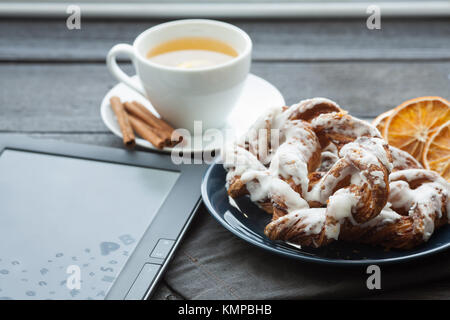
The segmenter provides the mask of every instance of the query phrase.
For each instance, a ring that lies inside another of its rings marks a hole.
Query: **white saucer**
[[[243,133],[256,119],[261,114],[264,109],[275,106],[284,106],[285,102],[283,97],[276,87],[265,80],[250,73],[244,85],[241,96],[229,117],[226,126],[221,130],[225,133],[225,129],[232,129],[234,134],[238,136]],[[111,109],[109,99],[113,96],[119,96],[122,102],[135,100],[140,102],[156,115],[158,114],[153,107],[150,102],[139,94],[122,83],[119,83],[108,92],[103,99],[101,105],[101,117],[106,126],[117,136],[122,137],[120,129],[115,116]],[[146,140],[138,138],[136,140],[136,144],[143,147],[160,151],[170,152],[173,150],[189,153],[208,152],[222,148],[223,139],[219,139],[214,135],[209,136],[205,134],[202,139],[201,146],[195,145],[193,147],[189,138],[184,141],[182,146],[179,145],[173,148],[166,147],[162,151],[156,148]],[[132,80],[139,84],[137,76],[135,75]]]

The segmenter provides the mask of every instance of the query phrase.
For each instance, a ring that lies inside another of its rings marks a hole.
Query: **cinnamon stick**
[[[153,145],[159,149],[162,149],[165,145],[165,140],[156,132],[154,128],[150,127],[150,126],[140,119],[131,115],[129,115],[129,119],[132,127],[136,132],[136,133],[144,139],[148,141]]]
[[[113,95],[110,99],[111,108],[115,114],[121,130],[123,138],[123,143],[128,147],[135,147],[135,136],[129,120],[128,115],[125,110],[124,106],[121,102],[119,97]]]
[[[183,137],[180,135],[175,135],[174,139],[172,139],[172,136],[175,130],[175,129],[162,119],[157,117],[144,106],[140,103],[135,101],[125,103],[125,108],[128,113],[142,120],[151,127],[155,129],[158,133],[164,140],[166,146],[172,146],[182,141]]]

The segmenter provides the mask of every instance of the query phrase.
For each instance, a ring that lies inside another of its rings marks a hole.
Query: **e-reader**
[[[175,165],[169,155],[27,138],[14,135],[5,135],[0,138],[0,299],[143,299],[148,298],[162,274],[187,228],[200,202],[200,185],[206,165]]]

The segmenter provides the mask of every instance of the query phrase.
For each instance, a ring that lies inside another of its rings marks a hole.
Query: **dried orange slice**
[[[392,114],[393,110],[389,110],[379,115],[372,121],[372,125],[376,127],[384,137],[384,130],[386,122],[388,117]]]
[[[424,147],[430,137],[435,133],[437,129],[445,123],[450,120],[450,102],[440,97],[420,97],[415,99],[409,100],[403,103],[394,109],[391,115],[387,118],[384,130],[384,137],[390,145],[394,146],[408,152],[419,161],[422,161]]]
[[[432,170],[437,172],[448,181],[450,182],[450,121],[441,126],[430,138],[425,146],[424,151],[423,161],[424,165],[427,169]]]

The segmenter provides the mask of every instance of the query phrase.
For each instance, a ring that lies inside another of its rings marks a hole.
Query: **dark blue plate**
[[[226,228],[237,236],[254,245],[278,254],[301,260],[325,264],[348,265],[381,264],[403,262],[426,256],[442,251],[450,246],[450,226],[446,225],[435,232],[428,242],[412,250],[405,251],[395,250],[386,250],[381,247],[376,247],[354,243],[335,242],[325,247],[316,249],[310,248],[298,249],[285,243],[268,239],[264,234],[264,228],[270,221],[271,216],[251,202],[247,196],[235,201],[239,210],[230,204],[225,187],[225,180],[226,172],[221,164],[216,162],[209,167],[203,179],[201,188],[203,200],[210,213]]]

